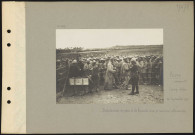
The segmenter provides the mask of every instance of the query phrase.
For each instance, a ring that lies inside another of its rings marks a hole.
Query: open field
[[[110,56],[114,55],[113,56],[119,55],[118,56],[122,55],[123,56],[132,56],[137,55],[141,56],[148,55],[163,55],[163,45],[151,45],[143,46],[145,45],[142,45],[138,46],[116,46],[108,48],[100,49],[93,49],[81,50],[77,52],[73,51],[74,52],[68,52],[64,53],[63,51],[56,50],[56,62],[57,60],[70,59],[76,59],[78,56],[87,58],[90,57],[103,57],[108,55]],[[61,67],[56,69],[56,91],[57,93],[63,90],[63,89],[65,82],[66,77],[68,73],[67,74],[66,68],[61,68]],[[62,60],[61,62],[63,62]]]
[[[82,57],[104,57],[106,55],[119,55],[126,56],[141,55],[139,56],[148,55],[162,55],[163,53],[163,45],[149,45],[145,46],[139,45],[141,46],[115,46],[110,48],[98,49],[92,49],[82,50],[70,52],[65,52],[62,50],[57,49],[56,52],[56,59],[67,58],[76,58],[79,54]]]
[[[128,95],[131,91],[132,90],[127,90],[115,89],[107,91],[103,90],[102,89],[97,92],[90,93],[83,95],[82,91],[78,92],[76,96],[68,96],[60,97],[60,93],[58,93],[57,98],[57,104],[92,104],[90,103],[99,104],[116,104],[120,103],[121,104],[125,103],[132,104],[160,104],[164,102],[163,99],[163,88],[162,86],[154,85],[140,85],[139,88],[140,94],[138,95]]]

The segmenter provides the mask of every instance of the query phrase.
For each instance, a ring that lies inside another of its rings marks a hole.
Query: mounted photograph
[[[56,29],[56,103],[59,104],[164,104],[163,74],[163,29]]]

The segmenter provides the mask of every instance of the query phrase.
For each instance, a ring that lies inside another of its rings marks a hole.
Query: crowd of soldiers
[[[99,91],[100,86],[104,86],[105,91],[106,90],[117,89],[131,89],[128,85],[132,84],[132,90],[134,92],[134,89],[138,90],[135,92],[139,93],[138,88],[138,83],[141,83],[145,85],[149,84],[154,85],[163,85],[163,56],[161,55],[154,55],[140,56],[136,55],[138,56],[116,56],[94,57],[81,57],[74,59],[69,58],[71,59],[66,58],[62,63],[62,60],[57,60],[57,67],[59,68],[64,66],[67,67],[68,73],[67,78],[78,77],[85,77],[89,78],[89,92],[95,91]],[[133,95],[134,93],[130,93]]]

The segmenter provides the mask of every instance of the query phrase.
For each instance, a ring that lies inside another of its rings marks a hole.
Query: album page
[[[2,133],[117,133],[193,133],[193,83],[194,79],[193,75],[194,55],[194,12],[193,2],[109,2],[16,2],[2,2],[2,69],[3,74],[2,95],[2,106],[1,125]]]

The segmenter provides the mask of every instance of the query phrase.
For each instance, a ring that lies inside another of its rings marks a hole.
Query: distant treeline
[[[110,48],[115,50],[128,49],[144,49],[149,48],[147,49],[152,48],[163,48],[163,45],[129,45],[123,46],[117,45]]]
[[[163,45],[138,45],[124,46],[116,45],[118,46],[114,46],[109,48],[99,48],[89,49],[85,49],[81,47],[68,47],[63,49],[59,48],[61,49],[56,49],[56,52],[59,53],[67,53],[76,52],[80,52],[95,51],[110,50],[116,50],[131,49],[146,49],[163,48]]]
[[[65,53],[78,52],[82,52],[83,50],[83,48],[81,47],[72,47],[68,48],[68,47],[63,49],[59,48],[61,49],[56,49],[56,52],[59,53]]]

